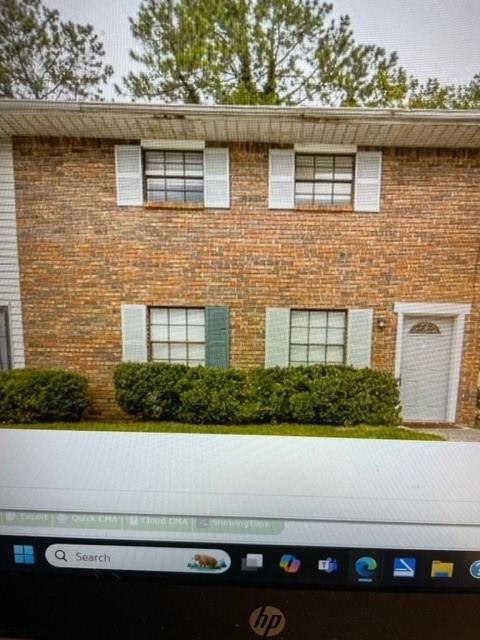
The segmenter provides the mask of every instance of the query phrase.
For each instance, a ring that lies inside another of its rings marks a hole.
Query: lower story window
[[[294,366],[320,364],[345,364],[346,329],[346,311],[312,310],[292,310],[290,321],[290,364]]]
[[[8,311],[7,307],[0,307],[0,370],[6,370],[11,368],[11,359],[10,338],[9,334]]]
[[[150,346],[151,360],[156,361],[176,364],[197,365],[205,365],[205,308],[175,308],[150,308]]]

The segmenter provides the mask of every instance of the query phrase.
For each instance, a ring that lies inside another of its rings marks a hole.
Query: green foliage
[[[382,425],[397,425],[400,421],[399,396],[397,384],[393,376],[386,371],[338,366],[320,366],[241,370],[198,367],[190,368],[184,366],[155,363],[138,364],[125,362],[116,368],[114,378],[117,399],[123,410],[132,415],[145,419],[178,420],[191,423],[239,424],[292,422],[308,424],[352,425],[362,424]]]
[[[79,374],[53,369],[18,369],[13,371],[0,372],[0,422],[34,422],[79,421],[90,403],[86,379]]]
[[[178,419],[178,413],[180,405],[180,392],[179,383],[190,373],[190,369],[183,365],[171,365],[151,362],[146,364],[124,363],[115,368],[114,375],[114,382],[117,402],[126,413],[135,416],[140,416],[145,419],[168,420]]]
[[[388,94],[398,92],[397,85],[404,86],[406,74],[397,64],[397,54],[388,55],[380,46],[357,44],[347,15],[337,21],[332,18],[333,5],[315,0],[166,0],[142,0],[136,19],[130,18],[132,34],[141,47],[141,52],[132,51],[130,56],[144,67],[139,73],[132,72],[123,80],[125,92],[131,96],[172,102],[236,104],[297,104],[314,100],[323,104],[339,105],[378,104]]]
[[[62,23],[58,10],[51,10],[42,4],[41,0],[0,0],[0,97],[6,98],[43,99],[76,99],[88,97],[101,100],[102,92],[100,85],[106,82],[113,74],[113,67],[103,64],[104,48],[92,26],[76,24],[70,21]]]

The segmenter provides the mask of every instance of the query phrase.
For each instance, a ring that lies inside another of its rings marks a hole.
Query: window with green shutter
[[[150,332],[150,353],[152,361],[191,365],[205,365],[206,355],[205,308],[184,308],[168,307],[166,308],[151,308],[149,328]]]

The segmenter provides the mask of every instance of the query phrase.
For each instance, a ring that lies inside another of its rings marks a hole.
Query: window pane
[[[189,344],[188,352],[189,356],[189,360],[205,360],[205,344]]]
[[[189,325],[194,324],[202,324],[202,326],[205,322],[205,314],[204,309],[188,309],[188,323]]]
[[[308,311],[291,311],[291,323],[292,327],[308,327],[308,318],[309,314]]]
[[[151,202],[161,202],[167,199],[167,197],[165,193],[165,191],[149,191],[147,195],[148,195],[148,201]]]
[[[307,362],[307,346],[292,345],[291,350],[290,357],[291,361],[302,362]]]
[[[202,167],[194,165],[187,165],[185,168],[185,175],[189,177],[195,177],[202,178],[203,176],[203,171]]]
[[[166,180],[166,187],[168,190],[172,190],[174,191],[179,190],[183,190],[185,185],[185,182],[183,178],[170,178]]]
[[[350,196],[351,190],[351,184],[349,183],[343,183],[339,182],[341,183],[335,183],[334,186],[334,194],[337,195],[345,195]]]
[[[184,343],[170,343],[170,356],[171,360],[182,360],[186,361],[187,355],[187,345]]]
[[[162,341],[167,342],[169,338],[168,333],[168,326],[164,325],[151,325],[151,341]]]
[[[313,201],[313,197],[310,195],[298,195],[298,193],[295,197],[295,201],[297,204],[310,203],[310,205]]]
[[[165,180],[161,178],[148,178],[147,181],[147,188],[148,190],[157,191],[165,190]]]
[[[205,327],[197,325],[192,325],[188,327],[188,340],[192,342],[205,342]]]
[[[176,325],[170,324],[170,341],[187,341],[187,336],[186,325]]]
[[[344,348],[336,346],[327,346],[327,363],[334,363],[343,364],[344,358]]]
[[[338,156],[335,160],[335,179],[340,180],[353,180],[353,157],[346,157]]]
[[[185,184],[185,188],[189,191],[199,191],[203,190],[203,182],[202,180],[190,179],[186,179],[184,183]]]
[[[347,204],[351,203],[351,197],[343,195],[339,195],[341,196],[334,196],[332,202],[335,204]]]
[[[328,344],[340,345],[344,344],[345,338],[345,333],[343,328],[335,328],[329,327],[328,332]]]
[[[168,310],[165,308],[154,308],[150,310],[150,318],[152,324],[168,324]]]
[[[333,183],[327,182],[318,182],[316,183],[315,184],[315,195],[320,196],[327,196],[325,197],[331,198],[331,197],[333,190]]]
[[[326,328],[320,328],[310,327],[310,333],[309,344],[326,344],[327,338],[327,332]]]
[[[309,364],[320,364],[325,362],[325,346],[310,346],[309,351]]]
[[[169,356],[168,344],[156,343],[152,343],[152,356],[153,360],[160,360],[168,362]]]
[[[302,344],[306,345],[308,342],[308,329],[302,327],[298,328],[291,328],[291,344]]]
[[[181,164],[176,164],[170,163],[166,165],[166,170],[165,172],[167,176],[183,176],[184,174],[184,168],[183,163]]]
[[[171,308],[169,311],[169,320],[170,324],[175,325],[181,324],[186,325],[186,309],[178,308]]]
[[[195,202],[202,203],[204,199],[203,191],[203,187],[201,191],[187,191],[185,195],[185,198],[187,202]]]
[[[185,160],[188,164],[189,163],[199,164],[203,166],[203,152],[199,151],[195,152],[196,151],[191,151],[189,152],[184,152]]]
[[[166,162],[169,163],[176,163],[184,165],[183,164],[184,156],[184,152],[178,151],[166,151],[165,154]]]
[[[311,167],[297,166],[296,169],[296,179],[299,180],[313,180],[314,178],[314,171],[313,166]]]
[[[328,317],[328,327],[345,327],[345,322],[346,316],[345,312],[341,311],[342,312],[329,312]]]
[[[312,196],[313,194],[314,186],[313,182],[299,182],[296,186],[296,191],[297,195],[307,195]]]
[[[299,167],[312,167],[313,169],[314,163],[314,156],[312,155],[305,155],[300,154],[296,155],[296,165]]]
[[[315,179],[320,180],[333,180],[333,156],[317,156],[315,166]]]
[[[172,201],[177,201],[184,202],[184,192],[182,191],[168,191],[167,194],[167,200]]]
[[[312,311],[310,314],[310,322],[312,327],[327,327],[327,312],[323,311]]]

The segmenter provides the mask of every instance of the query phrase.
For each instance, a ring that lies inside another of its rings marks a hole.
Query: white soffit
[[[425,110],[260,106],[159,105],[131,103],[55,102],[0,99],[0,137],[25,136],[54,136],[121,140],[127,142],[168,140],[202,142],[255,142],[268,144],[305,145],[375,146],[480,148],[480,110]]]

